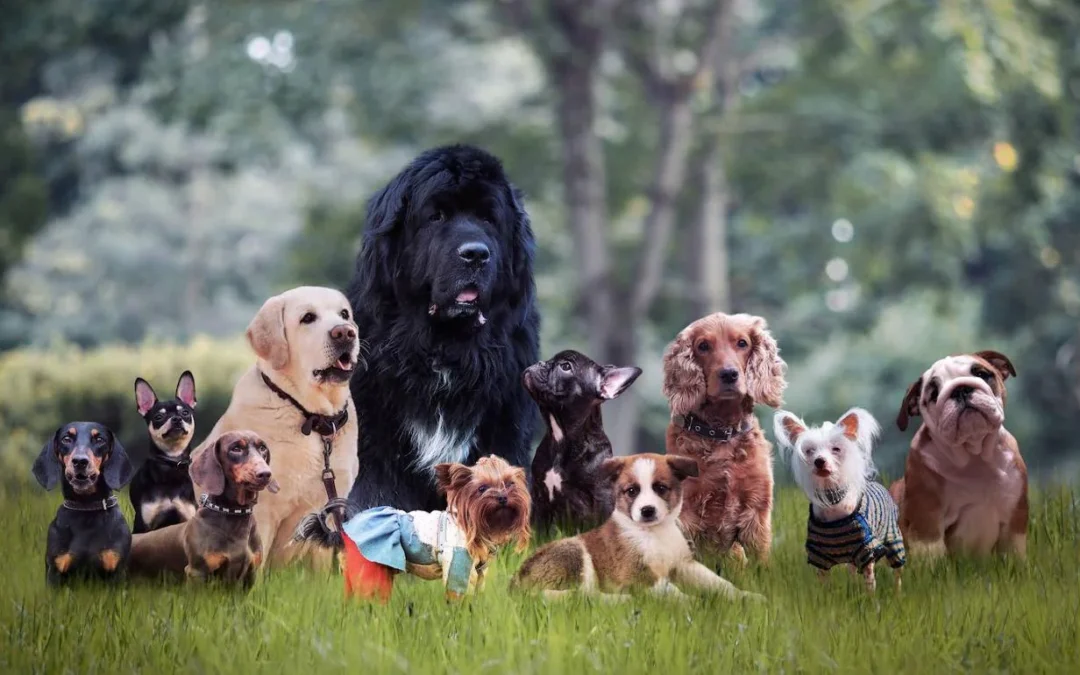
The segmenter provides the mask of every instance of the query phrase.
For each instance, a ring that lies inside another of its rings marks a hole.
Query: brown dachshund
[[[269,466],[270,453],[264,441],[252,431],[231,431],[223,434],[193,462],[190,471],[193,482],[206,492],[200,496],[200,508],[190,521],[134,536],[132,546],[132,571],[144,575],[184,572],[189,580],[219,579],[228,582],[240,582],[249,588],[262,561],[263,551],[252,514],[260,490],[278,491]]]
[[[699,476],[685,480],[685,499],[681,519],[687,533],[698,543],[720,552],[730,552],[744,563],[746,546],[764,563],[771,548],[771,520],[773,481],[771,449],[753,412],[756,402],[778,408],[782,403],[786,366],[763,318],[744,314],[729,315],[717,312],[688,325],[667,348],[663,359],[664,393],[669,400],[672,418],[666,433],[666,453],[691,457],[698,461]]]

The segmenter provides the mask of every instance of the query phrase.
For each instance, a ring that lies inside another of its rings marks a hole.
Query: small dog
[[[113,579],[123,577],[131,545],[131,532],[118,506],[118,498],[111,492],[125,486],[132,477],[132,466],[121,444],[106,426],[90,422],[72,422],[59,428],[44,446],[32,467],[33,476],[48,491],[61,483],[64,500],[48,530],[46,550],[46,580],[51,585],[60,584],[77,575]]]
[[[1029,506],[1027,470],[1016,440],[1004,426],[1006,395],[1005,381],[1017,372],[1008,358],[997,351],[982,351],[971,354],[945,357],[932,365],[908,390],[896,421],[900,430],[906,430],[911,417],[922,415],[923,422],[912,440],[904,476],[889,488],[900,507],[900,528],[913,555],[937,556],[960,553],[984,555],[996,552],[1025,556]]]
[[[195,496],[188,468],[190,464],[190,445],[195,429],[194,410],[196,406],[195,384],[192,372],[186,371],[179,377],[173,401],[159,401],[151,385],[140,377],[135,380],[135,395],[137,410],[147,423],[151,442],[148,457],[132,480],[129,495],[135,514],[133,532],[139,534],[189,520],[196,512]]]
[[[328,511],[311,514],[300,523],[293,541],[311,541],[326,547],[344,547],[345,595],[388,602],[391,594],[394,575],[405,571],[426,580],[443,579],[447,599],[456,600],[473,591],[482,591],[488,564],[501,546],[515,539],[519,552],[527,547],[530,537],[530,498],[524,470],[511,465],[500,457],[489,455],[478,460],[475,466],[441,463],[436,466],[436,483],[447,498],[448,510],[431,512],[415,511],[407,513],[390,507],[377,507],[349,514],[342,537],[319,524]]]
[[[897,506],[884,486],[872,479],[877,475],[871,456],[873,442],[880,432],[880,427],[870,413],[860,408],[852,408],[835,423],[826,422],[819,427],[810,427],[794,414],[781,410],[774,417],[775,433],[778,441],[788,454],[793,477],[810,501],[806,547],[809,564],[817,568],[823,581],[833,566],[846,563],[863,576],[868,590],[873,593],[876,586],[874,566],[884,556],[894,570],[897,589],[901,583],[901,570],[905,563],[905,549],[899,527]]]
[[[771,449],[753,412],[755,403],[763,403],[776,408],[782,406],[786,366],[763,318],[743,314],[729,315],[718,312],[691,323],[669,345],[663,358],[664,392],[669,401],[672,415],[666,437],[667,453],[692,457],[698,461],[700,477],[687,481],[682,522],[691,538],[719,552],[730,552],[741,564],[746,562],[745,545],[762,562],[767,562],[772,538],[773,479]]]
[[[646,587],[655,594],[685,597],[676,584],[705,590],[732,598],[763,600],[762,596],[742,591],[694,559],[691,547],[678,524],[683,502],[683,481],[698,475],[697,462],[690,458],[671,455],[640,454],[606,459],[601,468],[604,479],[614,486],[616,505],[611,517],[604,525],[581,535],[552,542],[541,548],[524,563],[512,581],[512,588],[543,591],[545,596],[553,598],[573,592],[612,594],[617,599],[625,597],[625,591],[638,587]]]
[[[260,492],[265,489],[274,494],[280,489],[270,470],[270,450],[258,435],[250,431],[231,431],[223,434],[193,462],[190,469],[191,477],[206,493],[200,499],[200,508],[195,517],[183,525],[183,546],[187,563],[185,572],[190,580],[220,579],[229,582],[239,582],[250,588],[262,561],[262,546],[252,514]]]
[[[577,529],[589,529],[605,522],[615,508],[611,487],[599,477],[600,464],[613,456],[611,444],[603,428],[601,404],[617,397],[641,375],[641,368],[601,366],[579,352],[567,349],[551,359],[531,365],[523,374],[523,384],[539,407],[548,429],[537,450],[532,463],[533,526],[545,530],[555,525]]]

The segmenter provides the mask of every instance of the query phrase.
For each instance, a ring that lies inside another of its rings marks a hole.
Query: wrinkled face
[[[696,463],[685,457],[644,454],[606,460],[604,469],[613,472],[616,501],[616,513],[624,520],[628,520],[639,526],[650,528],[679,517],[682,505],[682,480],[689,475],[697,475]]]
[[[103,465],[109,455],[111,433],[105,427],[95,424],[80,424],[64,427],[58,433],[58,437],[55,447],[58,460],[63,468],[65,479],[76,494],[85,495],[93,493],[101,476]]]
[[[923,374],[921,391],[918,400],[918,410],[933,435],[955,444],[977,442],[988,434],[997,433],[1004,423],[1005,391],[1004,379],[999,371],[987,361],[974,355],[961,355],[942,358]]]
[[[137,409],[148,425],[148,429],[156,449],[171,457],[182,456],[188,448],[195,429],[194,408],[196,404],[193,378],[186,372],[181,378],[177,388],[177,398],[167,401],[159,401],[150,385],[145,380],[137,379],[135,384]]]
[[[526,369],[523,374],[523,384],[545,414],[553,413],[560,418],[581,416],[603,401],[615,398],[628,388],[641,373],[641,369],[634,367],[601,366],[579,352],[567,350],[546,361],[539,362]]]
[[[230,482],[234,485],[250,491],[260,491],[269,487],[273,479],[269,464],[270,460],[270,453],[264,441],[256,434],[231,434],[223,438],[217,447],[218,459]]]

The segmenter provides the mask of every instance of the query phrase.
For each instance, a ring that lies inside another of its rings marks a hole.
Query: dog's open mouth
[[[475,317],[475,325],[482,326],[488,321],[479,304],[480,298],[479,289],[469,286],[458,293],[452,302],[444,306],[434,303],[429,306],[428,311],[429,316],[447,319],[453,319],[461,317]]]
[[[322,381],[327,381],[340,382],[348,380],[351,376],[357,362],[350,351],[341,352],[331,365],[325,368],[313,371],[315,378]]]

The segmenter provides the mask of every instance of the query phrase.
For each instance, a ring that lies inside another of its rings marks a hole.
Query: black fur
[[[134,510],[133,532],[137,534],[184,522],[188,517],[177,508],[162,508],[153,517],[151,522],[145,522],[142,505],[162,500],[178,500],[190,504],[192,514],[196,508],[194,488],[189,474],[190,458],[195,422],[194,409],[197,403],[195,396],[194,380],[190,371],[185,371],[179,378],[174,399],[166,401],[158,400],[151,386],[141,378],[137,378],[135,384],[137,408],[147,424],[150,437],[149,454],[132,480],[128,494]],[[164,434],[185,444],[181,453],[170,455],[168,448],[161,447],[154,436]],[[139,400],[140,392],[153,401],[149,405]],[[188,389],[181,389],[187,383]]]
[[[349,497],[360,508],[386,504],[407,510],[442,508],[443,501],[436,492],[432,470],[435,462],[473,462],[483,454],[496,454],[527,470],[537,409],[519,383],[523,369],[537,360],[539,321],[532,270],[534,239],[519,193],[506,178],[499,160],[480,149],[459,145],[425,151],[370,200],[362,248],[348,293],[368,355],[369,369],[354,376],[351,390],[360,421],[359,474]],[[444,429],[464,436],[465,453],[447,452],[418,466],[419,454],[408,429],[414,425],[434,431],[441,415]],[[459,254],[465,244],[487,248],[487,261]]]
[[[33,466],[33,475],[46,490],[50,490],[60,483],[65,500],[48,529],[46,552],[46,581],[54,586],[75,577],[118,579],[124,576],[131,545],[131,532],[118,506],[98,507],[112,497],[112,492],[131,481],[132,469],[124,448],[107,427],[91,422],[74,422],[62,426],[44,446]],[[96,478],[79,484],[72,483],[72,479],[81,475],[80,469],[68,470],[65,461],[71,463],[74,458],[84,458],[91,472],[97,469]],[[111,571],[104,567],[102,555],[106,551],[114,552],[119,561]],[[70,555],[66,570],[58,568],[58,560]]]
[[[610,483],[600,475],[600,466],[613,455],[611,444],[603,428],[601,403],[621,395],[643,372],[635,367],[601,366],[579,352],[567,349],[550,359],[531,366],[523,374],[523,385],[536,401],[548,429],[536,452],[532,465],[533,525],[541,532],[556,526],[569,531],[584,531],[600,525],[610,517],[615,505]]]

